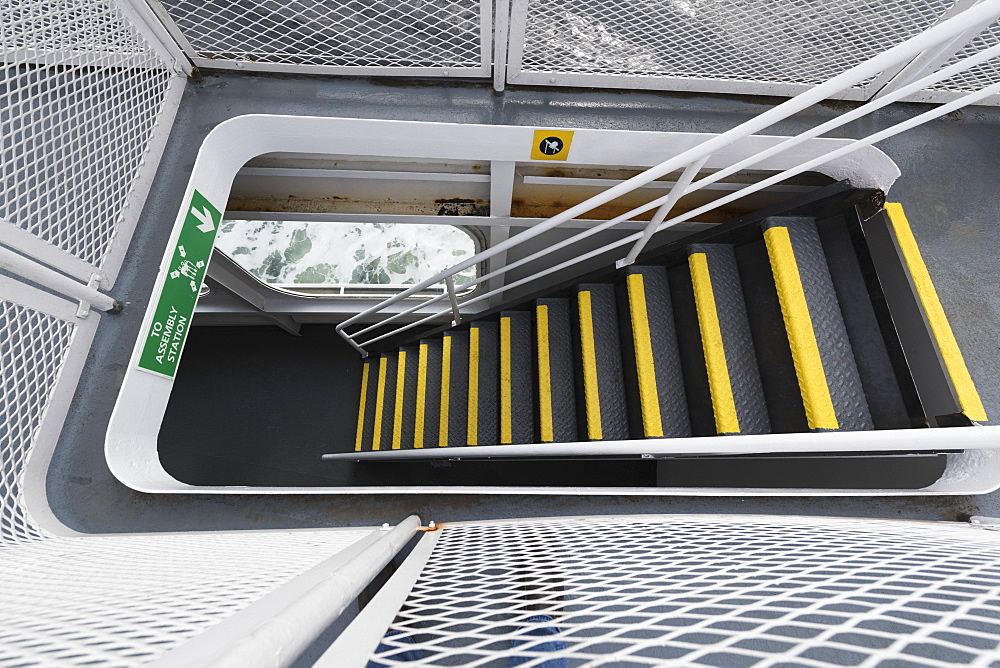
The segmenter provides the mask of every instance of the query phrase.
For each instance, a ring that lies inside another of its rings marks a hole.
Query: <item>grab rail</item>
[[[933,48],[963,36],[969,39],[1000,15],[1000,0],[986,0],[797,96],[745,122],[604,191],[397,294],[361,312],[337,326],[336,331],[361,354],[368,355],[364,347],[447,315],[457,324],[461,320],[460,307],[466,307],[620,247],[634,243],[632,250],[616,266],[630,265],[655,233],[663,230],[904,131],[1000,92],[1000,83],[996,83],[791,168],[680,215],[667,219],[671,209],[681,197],[855,120],[1000,55],[1000,43],[887,93],[861,106],[696,181],[692,180],[711,155],[816,103]],[[676,170],[684,170],[682,176],[667,194],[464,284],[463,288],[471,288],[633,218],[652,209],[658,209],[645,229],[513,282],[463,300],[449,292],[410,307],[350,334],[346,328],[442,281],[449,282],[455,274],[502,253]],[[359,343],[357,339],[442,299],[449,298],[449,307]]]

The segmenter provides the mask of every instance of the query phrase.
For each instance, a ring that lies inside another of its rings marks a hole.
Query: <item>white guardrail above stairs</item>
[[[1000,93],[999,81],[850,144],[774,175],[674,218],[667,218],[674,204],[682,197],[762,161],[865,116],[874,111],[991,60],[1000,54],[1000,43],[882,95],[876,99],[713,174],[695,180],[700,169],[714,153],[763,130],[815,104],[898,65],[907,64],[919,55],[953,43],[956,38],[966,38],[996,20],[1000,6],[986,1],[846,71],[728,131],[635,176],[507,240],[462,261],[341,323],[336,330],[363,355],[367,346],[445,316],[460,323],[462,309],[617,248],[632,246],[617,266],[629,266],[655,233],[693,218],[809,170],[961,108]],[[655,209],[655,214],[644,230],[484,293],[462,299],[456,297],[452,276],[494,257],[678,169],[684,172],[669,193],[522,259],[503,266],[464,284],[466,288],[487,282],[510,271]],[[349,333],[349,327],[443,281],[448,285],[448,293],[387,316],[374,325]],[[450,306],[437,313],[358,342],[364,336],[427,305],[449,298]]]

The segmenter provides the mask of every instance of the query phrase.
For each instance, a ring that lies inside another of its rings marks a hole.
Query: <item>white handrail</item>
[[[30,258],[0,245],[0,270],[8,271],[16,275],[106,312],[117,312],[121,310],[122,305],[112,297],[98,291],[93,285],[86,285]]]
[[[979,4],[783,103],[739,125],[610,188],[513,237],[469,258],[438,274],[359,313],[337,326],[337,332],[362,354],[367,354],[363,346],[385,339],[451,312],[449,308],[359,344],[355,338],[426,306],[426,302],[390,316],[353,334],[345,332],[346,328],[468,268],[506,251],[676,170],[696,164],[716,152],[888,68],[913,58],[924,51],[1000,16],[1000,0],[985,0]],[[1000,54],[999,44],[931,74],[886,95],[688,185],[679,183],[666,195],[467,283],[464,287],[471,287],[572,244],[657,207],[664,207],[663,218],[670,212],[664,205],[745,168],[823,134]],[[789,169],[657,225],[654,231],[660,231],[830,161],[999,92],[1000,84],[994,84],[844,147]],[[509,284],[461,302],[461,306],[468,306],[624,245],[648,239],[654,233],[650,224],[645,231],[634,234]]]
[[[660,225],[678,201],[688,190],[692,182],[707,161],[710,156],[705,156],[688,165],[668,194],[666,202],[658,208],[642,233],[642,238],[635,244],[626,257],[616,263],[616,267],[620,269],[633,263],[652,237],[658,230]]]

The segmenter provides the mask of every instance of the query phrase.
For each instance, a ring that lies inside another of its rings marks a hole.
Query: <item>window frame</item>
[[[254,274],[235,257],[216,245],[214,251],[223,255],[246,272],[260,287],[296,297],[328,300],[341,299],[356,300],[386,299],[409,288],[414,284],[379,284],[349,283],[310,284],[288,283],[269,283]],[[473,241],[472,257],[489,248],[489,234],[480,226],[473,225],[447,224],[467,234]],[[421,300],[431,299],[445,293],[447,288],[442,280],[440,291],[424,290],[409,297],[408,299]],[[469,288],[457,284],[457,295],[461,297],[470,297],[481,291],[486,286],[485,282]],[[236,220],[262,221],[263,212],[231,212],[243,213],[254,216],[253,218],[235,218],[231,216],[225,216],[219,225]],[[313,221],[277,220],[281,222],[316,224],[320,225],[330,223],[366,225],[375,223],[349,223],[335,220]],[[486,261],[475,264],[475,280],[486,274]],[[431,225],[421,220],[406,222],[397,220],[388,224],[399,225]]]

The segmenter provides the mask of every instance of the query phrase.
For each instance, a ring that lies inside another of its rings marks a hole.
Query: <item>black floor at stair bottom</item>
[[[563,462],[555,461],[360,464],[320,462],[321,453],[353,450],[353,425],[356,419],[361,367],[356,353],[335,334],[333,326],[303,326],[301,337],[293,337],[275,327],[196,327],[192,329],[160,434],[159,455],[166,470],[184,483],[199,485],[310,486],[410,485],[429,486],[481,485],[488,486],[510,485],[511,479],[524,486],[655,486],[657,462],[629,461]],[[779,460],[757,459],[673,460],[661,465],[660,484],[691,486],[763,484],[777,486],[864,487],[922,487],[937,478],[943,469],[943,457],[895,460],[863,459],[853,468],[832,473],[830,460]]]

